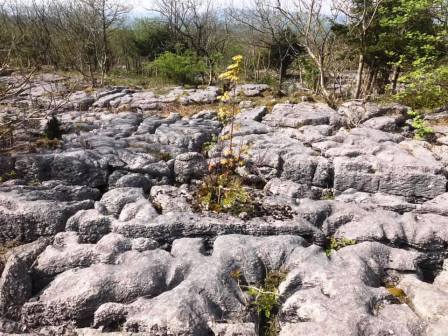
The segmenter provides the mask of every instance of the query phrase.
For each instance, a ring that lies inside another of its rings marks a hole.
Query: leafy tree
[[[360,54],[358,73],[358,84],[355,91],[355,97],[359,97],[361,76],[363,71],[363,62],[369,68],[370,72],[367,82],[365,93],[368,94],[376,86],[378,93],[383,93],[392,76],[392,92],[396,91],[398,79],[401,73],[429,63],[434,63],[442,56],[444,47],[441,29],[435,18],[442,0],[352,0],[346,9],[341,10],[349,17],[345,23],[338,23],[333,26],[333,31],[340,36],[343,36],[347,43],[359,50]]]
[[[231,11],[231,15],[237,22],[242,24],[250,37],[247,42],[253,46],[262,48],[269,52],[269,65],[276,69],[278,74],[278,91],[280,94],[283,81],[286,76],[287,70],[294,60],[296,55],[300,53],[304,53],[303,47],[298,42],[297,37],[290,26],[289,20],[282,15],[279,11],[275,9],[275,2],[272,0],[253,0],[247,8]]]
[[[165,52],[152,62],[152,67],[157,73],[157,74],[174,81],[181,85],[186,84],[194,84],[198,82],[198,76],[205,74],[206,68],[204,62],[195,55],[191,53],[177,54],[170,52]]]
[[[434,18],[433,11],[441,1],[439,0],[387,0],[384,7],[380,10],[381,14],[380,24],[383,31],[382,36],[389,43],[386,47],[386,51],[396,65],[403,67],[420,67],[425,64],[429,64],[434,62],[441,57],[443,40],[442,38],[443,32],[439,30]]]
[[[375,22],[377,18],[380,7],[383,4],[384,0],[355,0],[345,1],[336,1],[336,6],[338,10],[342,12],[343,16],[347,19],[347,23],[344,29],[339,29],[340,32],[344,32],[351,43],[357,47],[359,56],[355,90],[353,95],[357,100],[360,96],[361,92],[362,80],[365,64],[365,59],[367,51],[367,47],[371,34],[371,30],[375,28]],[[342,26],[336,27],[333,29],[336,31]]]
[[[419,68],[411,72],[400,78],[400,81],[405,82],[405,89],[397,94],[396,97],[399,101],[415,110],[428,110],[444,107],[448,107],[448,65],[444,65],[431,69],[427,67]]]
[[[442,62],[446,61],[448,36],[445,23],[436,19],[441,13],[440,11],[446,1],[442,0],[400,0],[398,5],[393,10],[394,16],[384,18],[381,24],[385,27],[398,29],[403,35],[400,53],[393,50],[388,50],[397,67],[406,70],[405,74],[396,80],[404,85],[404,90],[398,93],[396,99],[418,111],[428,111],[436,108],[448,106],[448,66]]]
[[[319,72],[319,88],[321,93],[328,102],[333,104],[333,99],[332,94],[328,89],[328,79],[331,75],[329,63],[331,56],[334,52],[335,35],[331,28],[331,23],[335,18],[325,14],[323,9],[324,5],[324,0],[296,0],[291,3],[283,0],[276,0],[275,8],[280,12],[293,28],[298,40],[301,44],[309,57],[314,63]]]
[[[175,45],[173,41],[173,37],[171,34],[167,25],[147,18],[136,20],[132,28],[133,32],[133,41],[137,49],[139,55],[149,60],[153,60],[162,53],[168,51],[175,51]]]
[[[60,127],[60,122],[57,117],[54,114],[51,119],[47,121],[44,131],[45,137],[50,140],[59,139],[60,139],[62,135],[62,131]]]

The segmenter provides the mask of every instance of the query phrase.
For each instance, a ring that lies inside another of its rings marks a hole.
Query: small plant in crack
[[[212,158],[208,166],[208,173],[204,178],[196,194],[197,202],[201,208],[208,211],[221,212],[227,212],[237,215],[247,210],[251,203],[249,194],[243,184],[243,180],[237,172],[238,167],[244,166],[244,161],[242,157],[244,146],[235,147],[234,141],[235,117],[239,111],[237,107],[236,94],[236,90],[242,69],[243,57],[239,55],[232,58],[234,62],[228,66],[226,71],[219,76],[220,79],[225,81],[226,86],[230,88],[219,97],[223,105],[220,110],[220,119],[229,125],[229,134],[223,137],[218,138],[214,146],[220,145],[221,149],[218,158]],[[233,94],[229,93],[233,90]]]
[[[167,162],[173,159],[173,155],[169,152],[160,151],[154,150],[148,150],[147,153],[153,156],[157,159],[161,161]]]
[[[216,212],[228,212],[236,215],[244,211],[249,201],[249,195],[242,184],[241,180],[238,176],[225,173],[213,174],[205,177],[198,191],[199,199],[200,203],[204,209]]]
[[[383,279],[384,283],[383,284],[387,290],[390,295],[388,299],[392,302],[390,303],[399,304],[411,304],[411,302],[405,291],[397,286],[399,286],[400,278],[392,273],[391,274],[387,274],[389,275]]]
[[[356,240],[349,239],[345,237],[339,238],[337,238],[333,236],[329,240],[326,248],[325,249],[325,254],[329,257],[330,257],[333,251],[337,251],[343,248],[349,246],[354,245],[356,244]]]
[[[409,299],[405,292],[402,289],[395,286],[391,286],[393,287],[387,287],[387,289],[390,295],[397,300],[398,303],[403,304],[409,304]]]
[[[332,189],[327,189],[323,191],[321,198],[321,200],[334,200],[335,198],[334,190]]]
[[[249,309],[255,310],[258,316],[259,330],[259,334],[263,336],[271,336],[278,335],[280,329],[279,327],[278,314],[280,306],[280,300],[279,287],[281,282],[285,280],[286,276],[286,273],[278,270],[273,270],[268,272],[265,279],[261,284],[255,285],[245,284],[241,271],[238,270],[231,273],[231,277],[237,280],[239,288],[246,293],[251,299],[248,303]]]
[[[51,119],[47,121],[46,126],[45,124],[44,134],[46,139],[51,140],[60,139],[62,136],[61,124],[57,117],[54,114]]]
[[[5,182],[9,180],[13,180],[17,178],[17,174],[15,170],[11,170],[11,171],[6,173],[2,176],[0,176],[0,183],[1,183]]]
[[[172,159],[172,157],[171,153],[167,152],[161,152],[157,154],[160,159],[161,160],[166,162]]]
[[[411,124],[415,131],[415,138],[418,140],[430,140],[434,135],[434,131],[428,124],[424,119],[422,114],[414,111],[410,111],[409,110],[408,115],[413,118]]]
[[[36,140],[35,145],[36,147],[41,148],[55,149],[61,147],[62,142],[58,139],[49,139],[45,137],[45,138],[40,139]]]
[[[207,154],[213,147],[215,147],[218,142],[218,136],[214,134],[210,140],[204,143],[203,142],[202,148],[202,152],[203,154]]]
[[[0,244],[0,272],[1,274],[2,266],[6,264],[7,260],[6,255],[7,257],[8,252],[10,251],[14,248],[20,245],[21,244],[17,241],[13,240],[12,241],[8,241],[3,244]]]

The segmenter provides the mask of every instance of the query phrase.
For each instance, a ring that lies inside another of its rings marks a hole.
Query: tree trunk
[[[316,56],[313,52],[309,46],[305,46],[306,49],[308,54],[315,63],[318,68],[319,72],[319,84],[321,91],[324,96],[324,97],[328,102],[330,99],[330,94],[326,88],[325,72],[323,55],[320,55]]]
[[[354,97],[355,99],[359,99],[361,94],[362,80],[363,73],[364,67],[364,55],[361,53],[359,56],[359,61],[357,74],[355,91],[354,93]]]
[[[319,64],[319,81],[320,87],[325,98],[328,99],[330,98],[330,94],[327,89],[326,86],[325,74],[323,66],[323,64]]]
[[[279,66],[279,74],[278,85],[278,89],[277,93],[279,97],[280,96],[282,95],[281,89],[282,90],[283,79],[284,79],[286,72],[284,57],[280,57]]]
[[[392,94],[396,94],[397,92],[397,86],[399,77],[401,70],[400,66],[396,66],[394,70],[392,82]]]
[[[367,95],[371,95],[372,94],[375,87],[375,84],[378,72],[378,69],[375,64],[371,67],[371,69],[369,75],[369,77],[366,90]]]
[[[380,81],[378,87],[378,94],[382,95],[383,94],[386,92],[386,87],[389,83],[390,73],[390,71],[384,70],[380,72]]]
[[[106,4],[106,0],[103,0],[101,9],[102,11],[102,37],[103,49],[102,54],[103,52],[101,63],[102,61],[101,68],[101,86],[104,86],[105,76],[109,69],[109,64],[108,66],[109,61],[108,56],[109,51],[108,42],[107,30],[106,19],[107,21],[106,14],[106,8],[105,10]]]

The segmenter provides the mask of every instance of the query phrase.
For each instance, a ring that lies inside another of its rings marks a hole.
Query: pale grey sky
[[[134,16],[144,16],[148,14],[148,10],[153,6],[153,0],[124,0],[127,2],[134,8],[131,14]],[[235,1],[231,0],[214,0],[214,4],[215,3],[220,6],[227,6],[232,3],[236,6],[243,8],[250,6],[251,3],[253,3],[253,0],[239,0]],[[329,14],[330,10],[331,0],[323,0],[323,11]],[[285,0],[281,1],[284,2]],[[181,1],[183,0],[178,0]]]

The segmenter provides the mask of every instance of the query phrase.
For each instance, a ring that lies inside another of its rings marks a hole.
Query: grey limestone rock
[[[448,134],[443,125],[435,127],[439,143],[412,140],[405,125],[407,108],[399,105],[382,106],[356,101],[343,104],[337,111],[322,103],[278,104],[271,110],[247,104],[235,118],[231,150],[240,155],[245,165],[237,169],[256,206],[240,216],[197,210],[194,197],[199,181],[208,170],[207,159],[218,160],[229,145],[230,125],[220,124],[216,111],[206,109],[187,118],[175,112],[163,118],[157,110],[173,109],[178,104],[208,104],[216,101],[219,89],[215,87],[192,89],[176,87],[162,95],[116,87],[90,93],[78,92],[70,95],[70,102],[57,113],[66,132],[58,149],[38,148],[36,153],[14,154],[0,158],[0,176],[15,178],[0,185],[0,245],[10,241],[33,243],[9,251],[0,280],[0,333],[25,333],[97,335],[107,333],[125,335],[257,335],[264,320],[256,310],[256,300],[248,294],[246,285],[260,287],[272,272],[280,276],[277,316],[279,335],[410,336],[445,336],[448,325],[448,268],[447,264],[448,228],[447,196],[448,150],[443,137]],[[43,92],[35,82],[15,103],[28,104],[31,98],[46,102]],[[248,84],[237,87],[238,97],[262,95],[269,86]],[[408,298],[400,302],[387,287],[402,289]],[[203,155],[204,144],[220,140]]]
[[[90,209],[88,210],[83,210],[79,211],[67,220],[65,229],[68,231],[74,231],[78,233],[80,242],[87,243],[95,243],[103,236],[111,231],[112,223],[112,218],[101,214],[95,209]]]
[[[153,203],[162,213],[175,212],[179,212],[183,211],[187,212],[191,212],[191,195],[186,184],[178,188],[174,186],[166,185],[160,185],[152,188],[150,195]]]
[[[105,210],[107,215],[113,215],[118,217],[126,204],[136,202],[136,201],[145,199],[144,193],[142,188],[116,188],[109,191],[103,195],[99,203]]]
[[[198,179],[208,173],[207,163],[204,157],[201,153],[193,152],[188,152],[179,155],[176,157],[174,165],[174,171],[175,177],[177,182],[183,183],[187,183],[194,179]]]
[[[13,249],[8,255],[6,264],[0,279],[0,316],[4,318],[13,319],[19,319],[21,306],[32,296],[32,279],[29,271],[33,263],[37,257],[51,241],[47,238],[41,238],[33,242]],[[4,331],[1,327],[0,322],[0,332]]]
[[[336,112],[325,104],[311,103],[302,103],[298,104],[276,104],[272,112],[264,117],[264,121],[270,126],[285,127],[298,128],[303,126],[312,125],[316,126],[319,125],[328,125],[336,120],[337,116]]]
[[[90,197],[96,198],[98,194],[96,190],[82,187],[73,187],[57,185],[53,188],[49,186],[44,185],[35,187],[24,186],[0,188],[0,243],[13,240],[20,242],[30,242],[42,236],[50,236],[64,230],[66,220],[79,210],[93,208],[93,201]]]
[[[127,174],[121,177],[115,182],[114,186],[119,188],[124,187],[142,188],[146,193],[149,192],[152,186],[151,180],[146,176],[144,174],[134,173],[130,173],[132,174]]]
[[[378,117],[370,119],[363,123],[362,126],[380,130],[388,132],[395,132],[399,130],[399,127],[404,125],[405,119],[403,116],[391,117],[393,116],[381,116],[383,117]]]
[[[140,296],[150,297],[159,295],[177,281],[175,276],[171,284],[167,275],[171,272],[176,273],[176,267],[172,262],[172,257],[166,252],[162,250],[140,252],[132,251],[124,252],[118,259],[114,265],[106,264],[95,264],[87,268],[79,269],[71,269],[60,274],[52,281],[50,285],[40,293],[38,301],[28,302],[22,307],[22,320],[30,326],[37,325],[58,325],[68,321],[75,321],[81,325],[92,318],[93,311],[105,302],[129,302]]]

